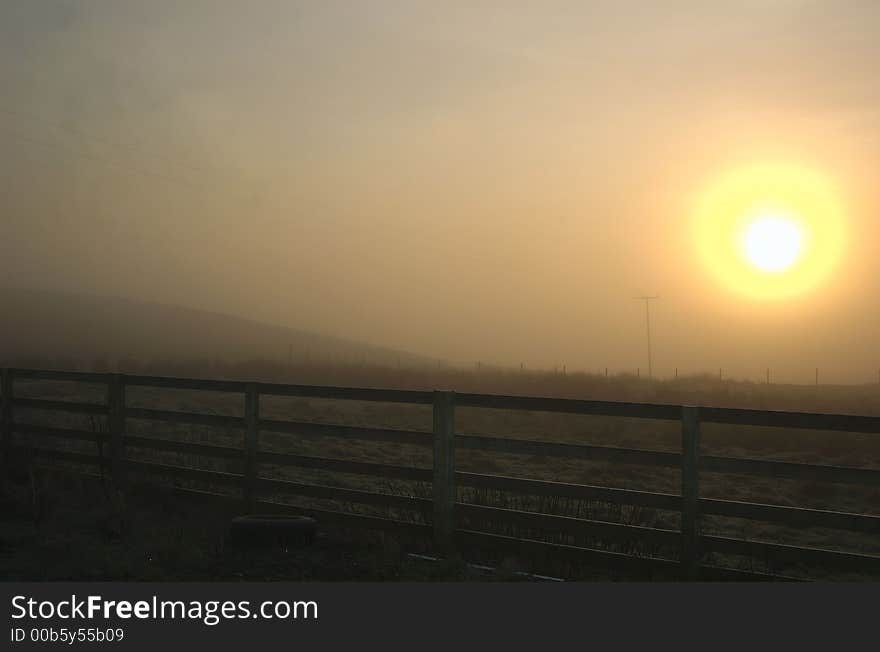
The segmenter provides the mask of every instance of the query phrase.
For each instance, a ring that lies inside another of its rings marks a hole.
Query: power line
[[[652,356],[651,343],[650,320],[650,301],[658,299],[660,296],[639,296],[634,299],[645,301],[646,321],[647,350],[648,356],[648,377],[652,378]]]

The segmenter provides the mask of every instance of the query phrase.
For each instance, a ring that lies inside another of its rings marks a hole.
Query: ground
[[[134,491],[122,516],[106,495],[91,484],[81,484],[71,478],[70,490],[56,497],[52,510],[36,523],[28,503],[6,495],[0,520],[0,579],[7,581],[129,581],[407,581],[514,580],[523,578],[504,565],[494,573],[469,567],[463,560],[435,561],[410,557],[407,547],[382,534],[351,533],[321,527],[314,544],[286,549],[277,546],[240,550],[228,545],[228,526],[235,509],[209,508],[177,498],[162,498],[153,491]]]
[[[63,574],[63,563],[50,559],[52,550],[77,550],[83,566],[96,568],[93,576],[184,579],[196,571],[219,579],[250,571],[237,568],[221,543],[224,521],[191,535],[191,516],[175,516],[174,505],[145,517],[125,545],[111,539],[104,542],[89,523],[101,523],[99,495],[66,514],[60,509],[50,510],[59,526],[42,525],[39,537],[19,523],[3,528],[18,534],[1,536],[15,562],[1,562],[24,579]],[[719,405],[756,408],[880,414],[880,387],[794,387],[688,379],[666,382],[554,376],[556,394],[573,397]],[[476,435],[669,451],[681,450],[680,423],[671,421],[461,408],[456,411],[456,432]],[[868,434],[702,424],[701,454],[880,469],[880,436]],[[678,470],[597,461],[508,454],[462,449],[456,452],[457,470],[677,494],[681,488]],[[880,487],[702,473],[701,497],[877,515]],[[283,575],[278,568],[319,579],[406,578],[432,573],[377,535],[362,539],[350,532],[335,540],[329,535],[305,555],[323,554],[322,560],[290,566],[289,553],[265,572]],[[263,418],[427,431],[431,429],[431,406],[263,396],[259,405]],[[459,487],[459,502],[674,530],[679,528],[678,512]],[[273,451],[430,469],[430,447],[318,437],[261,431],[260,448]],[[815,527],[797,528],[736,518],[708,517],[703,520],[703,533],[879,555],[880,541],[877,536]],[[324,470],[263,464],[260,475],[297,482],[424,498],[431,497],[430,483],[403,481]],[[125,398],[128,406],[242,416],[242,396],[217,392],[130,387]],[[126,433],[145,437],[242,447],[243,433],[238,429],[127,419]],[[422,523],[427,517],[417,511],[282,494],[265,494],[261,498],[305,508],[351,512]],[[17,380],[16,396],[102,403],[106,387],[96,384]],[[242,460],[129,448],[125,452],[130,459],[235,473],[242,471]],[[15,421],[106,433],[106,424],[101,419],[15,407]],[[98,441],[76,441],[54,436],[15,435],[15,442],[107,456]],[[565,537],[558,533],[511,530],[479,523],[497,534],[535,538],[554,543],[603,548],[603,541]],[[814,570],[773,565],[772,560],[735,558],[712,561],[748,570],[811,575]],[[63,480],[46,472],[38,481],[37,511],[65,492]],[[535,390],[513,375],[501,377],[495,385],[463,388],[489,391]],[[209,484],[167,477],[164,482],[196,489],[217,490]],[[664,557],[668,551],[642,546],[624,551]],[[159,479],[143,476],[134,480],[145,482]]]

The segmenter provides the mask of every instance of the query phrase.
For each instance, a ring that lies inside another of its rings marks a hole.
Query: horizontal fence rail
[[[125,416],[129,418],[185,424],[203,425],[207,426],[241,428],[245,426],[245,420],[240,417],[210,414],[193,413],[178,411],[137,408],[124,408]]]
[[[831,529],[840,529],[880,535],[880,516],[783,506],[703,498],[699,500],[700,513],[706,515],[716,515],[779,523],[792,527],[823,527]]]
[[[457,447],[505,453],[566,458],[574,458],[641,465],[672,467],[677,468],[680,464],[681,456],[676,453],[657,451],[619,448],[603,446],[592,446],[538,441],[467,435],[457,435],[456,440]]]
[[[765,460],[760,460],[711,456],[701,456],[701,471],[748,475],[820,482],[843,483],[866,485],[877,485],[880,481],[880,474],[877,470],[865,468],[843,467]]]
[[[317,498],[361,504],[387,506],[403,509],[410,509],[427,512],[433,508],[433,502],[427,499],[396,495],[392,495],[376,492],[296,482],[285,480],[262,478],[257,478],[257,485],[261,488],[277,493]]]
[[[108,407],[104,405],[80,402],[63,401],[31,398],[20,398],[16,397],[11,399],[10,403],[12,407],[17,407],[41,410],[60,411],[83,414],[104,415],[108,413]]]
[[[680,420],[680,406],[656,404],[634,403],[534,397],[510,396],[456,393],[456,404],[460,406],[496,409],[534,411],[589,415],[613,416],[667,420]]]
[[[425,482],[431,482],[433,477],[432,469],[407,467],[385,464],[318,457],[288,453],[260,450],[257,454],[258,460],[264,463],[330,471],[395,479]]]
[[[464,472],[456,472],[456,478],[459,485],[510,492],[515,492],[535,496],[549,496],[602,501],[611,503],[640,506],[673,511],[681,511],[681,497],[677,495],[639,491],[599,486],[586,485]]]
[[[430,433],[415,431],[358,427],[315,423],[259,419],[258,424],[259,430],[274,432],[294,434],[303,437],[308,437],[322,439],[329,437],[367,441],[376,441],[397,443],[428,447],[432,446],[432,441]]]
[[[825,528],[880,537],[880,515],[706,498],[700,495],[700,474],[725,474],[875,487],[880,485],[880,470],[700,454],[700,423],[713,423],[840,432],[880,433],[879,417],[444,392],[335,387],[27,369],[0,369],[0,430],[5,474],[14,470],[14,456],[80,465],[86,477],[110,478],[124,491],[129,473],[153,475],[238,489],[248,510],[306,513],[332,524],[395,531],[433,540],[438,549],[484,549],[599,564],[607,568],[651,569],[686,579],[794,579],[788,576],[717,566],[716,555],[756,558],[797,566],[810,565],[852,573],[880,572],[880,556],[704,534],[701,525],[706,518],[719,517],[765,522],[796,528]],[[681,422],[682,448],[677,452],[493,437],[455,432],[455,407],[618,417]],[[456,449],[673,469],[681,474],[681,494],[662,493],[456,470]],[[261,395],[433,406],[433,430],[427,431],[342,425],[264,418],[260,413]],[[460,487],[476,490],[632,506],[680,515],[680,527],[653,527],[463,502]],[[274,450],[260,444],[260,433],[276,433],[319,442],[336,439],[410,446],[433,452],[433,469]],[[143,387],[225,393],[243,400],[242,417],[126,405],[126,388]],[[400,495],[267,476],[275,469],[287,467],[417,483],[426,487],[424,496]],[[132,434],[129,423],[159,422],[234,430],[244,436],[240,446]],[[15,396],[15,382],[60,381],[106,386],[106,402],[94,403]],[[99,429],[39,425],[15,419],[19,411],[63,412],[103,422]],[[276,502],[265,496],[291,496],[395,510],[392,517]],[[132,455],[142,450],[194,458],[232,461],[241,472],[206,469],[184,464],[144,460]],[[197,500],[228,501],[231,495],[189,486],[176,486],[173,491]],[[557,542],[500,533],[511,531],[548,535]],[[48,445],[58,441],[79,442],[77,450],[62,450]],[[626,552],[606,549],[604,542],[625,544]],[[501,531],[483,531],[488,523]]]
[[[644,541],[676,547],[680,544],[680,535],[678,531],[577,518],[463,503],[456,504],[460,517],[482,521],[495,521],[506,524],[511,524],[526,528],[542,529],[574,535],[589,536],[615,541]]]

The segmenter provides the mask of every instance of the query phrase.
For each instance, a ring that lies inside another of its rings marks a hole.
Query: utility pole
[[[643,300],[645,303],[646,328],[648,361],[648,377],[652,378],[652,354],[651,345],[650,322],[650,303],[651,301],[659,298],[659,296],[639,296],[641,297],[634,297],[639,300]]]

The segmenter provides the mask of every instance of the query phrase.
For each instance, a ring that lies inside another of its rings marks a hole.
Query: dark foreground
[[[417,550],[380,533],[373,534],[320,527],[314,544],[290,548],[268,547],[240,550],[228,545],[228,526],[234,511],[220,507],[209,507],[143,487],[134,489],[122,510],[101,487],[70,477],[65,486],[52,496],[52,504],[35,519],[34,505],[29,502],[27,486],[5,486],[0,513],[0,580],[9,581],[355,581],[516,580],[524,576],[508,562],[492,572],[470,566],[461,560],[433,561],[410,556],[409,550]]]

